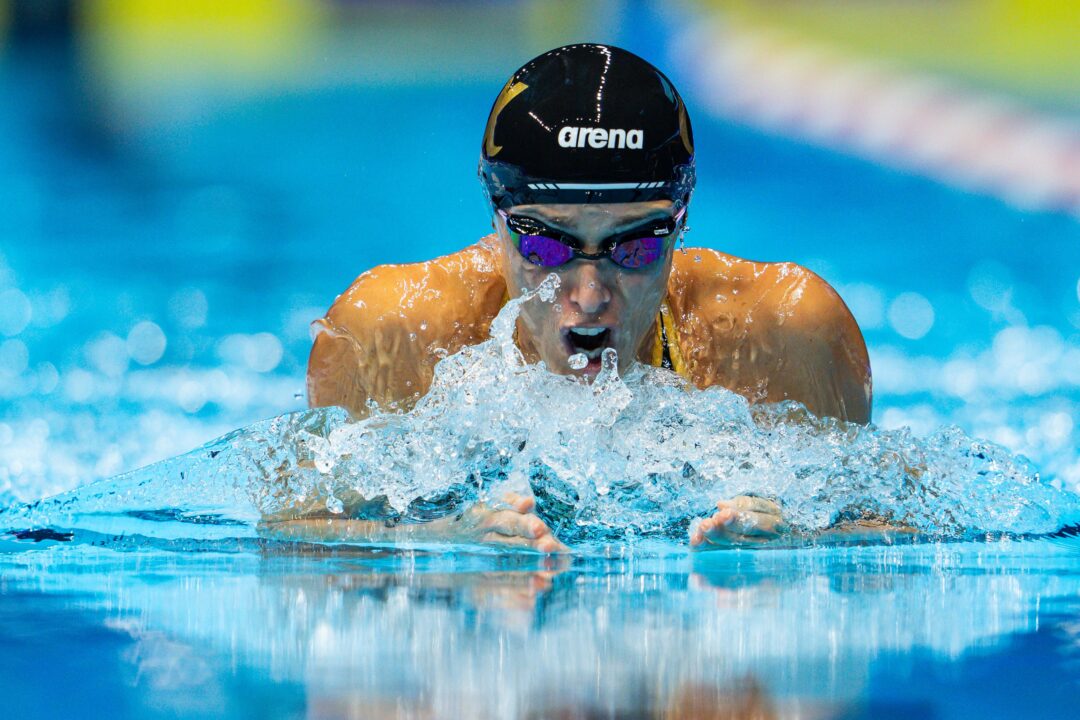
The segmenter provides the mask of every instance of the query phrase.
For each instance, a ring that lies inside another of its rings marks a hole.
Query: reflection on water
[[[919,698],[919,664],[889,659],[922,657],[927,666],[990,697],[1024,691],[999,682],[1019,664],[1038,662],[1044,681],[1068,675],[1080,658],[1080,566],[1076,548],[1036,543],[1000,543],[559,559],[511,556],[282,547],[256,555],[183,555],[145,551],[129,553],[66,547],[1,555],[3,615],[31,613],[23,592],[61,601],[54,616],[92,615],[125,643],[115,660],[128,693],[142,703],[180,715],[219,714],[233,705],[239,675],[270,697],[272,687],[289,688],[280,706],[266,708],[266,716],[286,716],[301,704],[309,717],[708,717],[855,716]],[[1058,703],[1080,699],[1074,679],[1060,684],[1038,712],[1051,715]],[[995,676],[963,674],[978,663],[996,668]],[[52,652],[63,652],[70,639],[56,636]],[[1036,651],[1014,652],[1026,642]]]

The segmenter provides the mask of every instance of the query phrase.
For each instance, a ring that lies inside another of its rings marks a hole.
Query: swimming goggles
[[[674,217],[662,219],[611,236],[604,241],[601,252],[593,254],[581,250],[583,243],[577,238],[550,227],[535,218],[513,215],[503,210],[497,210],[504,220],[521,255],[532,264],[544,267],[555,267],[563,265],[576,258],[595,260],[606,258],[625,269],[636,269],[648,266],[664,257],[664,243],[667,238],[676,235],[685,213],[685,208]]]

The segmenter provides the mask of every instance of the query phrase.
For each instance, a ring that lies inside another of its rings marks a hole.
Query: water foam
[[[970,438],[957,428],[945,427],[927,437],[813,417],[798,403],[751,407],[743,397],[718,387],[698,390],[667,370],[636,365],[621,377],[614,350],[605,350],[596,380],[551,374],[542,363],[528,365],[514,341],[516,320],[523,302],[551,302],[559,286],[553,274],[533,292],[509,302],[491,324],[491,339],[445,358],[437,365],[431,390],[408,413],[372,406],[370,417],[352,422],[341,409],[320,409],[286,415],[235,431],[189,454],[6,513],[0,526],[62,525],[76,515],[172,508],[171,518],[206,525],[217,514],[253,522],[260,517],[311,515],[416,522],[451,514],[477,501],[498,502],[507,491],[535,493],[538,512],[565,542],[657,536],[684,539],[691,522],[712,512],[717,500],[748,493],[777,499],[793,532],[811,534],[847,519],[874,517],[905,524],[936,538],[967,537],[984,533],[1047,533],[1080,517],[1079,497],[1041,478],[1030,462],[992,443]]]

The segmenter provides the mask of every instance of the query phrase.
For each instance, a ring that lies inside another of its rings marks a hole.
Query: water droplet
[[[568,360],[568,364],[571,369],[578,370],[584,369],[588,364],[588,357],[583,353],[577,353],[570,356]]]
[[[149,321],[144,321],[137,324],[129,331],[126,341],[127,351],[131,358],[140,365],[150,365],[155,363],[163,356],[167,343],[166,337],[159,325]]]
[[[550,273],[538,287],[536,293],[543,302],[550,302],[554,299],[556,290],[560,287],[561,283],[559,276],[555,273]],[[532,297],[527,295],[522,298]]]
[[[326,502],[326,506],[329,511],[334,514],[340,514],[344,512],[344,503],[334,495],[330,494],[327,498]]]
[[[11,336],[19,335],[32,319],[32,306],[28,298],[19,289],[13,288],[0,292],[0,334]]]
[[[923,295],[913,292],[907,292],[899,295],[891,302],[888,308],[887,317],[892,328],[901,336],[913,340],[917,340],[925,336],[933,326],[935,321],[935,313],[932,305]]]
[[[427,330],[428,326],[427,322],[422,322],[419,327],[421,331]]]
[[[416,333],[412,332],[410,332],[408,337],[410,341],[414,341],[418,338],[417,337]]]

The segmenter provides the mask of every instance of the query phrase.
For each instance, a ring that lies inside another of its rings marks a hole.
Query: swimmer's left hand
[[[701,521],[690,533],[690,546],[697,549],[708,549],[712,547],[730,547],[734,545],[761,543],[778,537],[787,529],[782,517],[779,505],[769,499],[752,496],[738,496],[729,500],[717,502],[718,511],[711,516]]]

